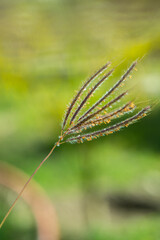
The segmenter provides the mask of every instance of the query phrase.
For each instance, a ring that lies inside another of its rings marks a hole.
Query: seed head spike
[[[133,62],[131,66],[130,66],[126,72],[116,84],[107,92],[106,93],[103,97],[102,95],[102,98],[101,98],[90,108],[77,120],[79,121],[81,120],[86,116],[92,111],[101,103],[112,93],[115,91],[126,78],[134,68],[136,66],[137,62],[136,60],[135,62]]]
[[[129,102],[122,107],[121,107],[110,113],[103,115],[105,116],[98,117],[98,119],[94,119],[86,122],[82,125],[79,127],[72,129],[68,134],[81,131],[85,129],[86,130],[87,128],[94,127],[94,126],[103,124],[110,123],[112,119],[114,119],[118,118],[123,115],[129,113],[135,109],[136,107],[133,102],[129,101],[131,102]]]
[[[126,91],[124,92],[117,97],[112,100],[108,103],[95,112],[89,115],[80,121],[71,128],[72,129],[76,128],[80,126],[86,122],[90,119],[91,119],[97,115],[101,112],[105,110],[107,108],[111,106],[118,101],[128,93],[128,91]]]
[[[103,67],[99,69],[96,73],[89,78],[82,86],[72,101],[66,113],[62,126],[62,130],[63,130],[67,122],[69,115],[70,115],[73,108],[78,99],[81,95],[85,89],[92,81],[93,80],[108,67],[111,63],[109,62],[107,62]]]
[[[93,137],[97,137],[106,135],[111,134],[116,131],[118,131],[122,128],[124,127],[128,127],[129,125],[134,123],[136,121],[146,116],[147,112],[150,111],[150,106],[147,106],[147,107],[143,109],[139,112],[133,116],[121,122],[107,128],[101,129],[103,130],[95,131],[87,134],[81,135],[76,136],[78,137],[73,137],[66,140],[66,142],[76,142],[82,138],[87,140],[90,139],[92,140]]]
[[[76,110],[73,115],[70,121],[70,126],[71,124],[72,123],[79,112],[85,104],[87,101],[92,95],[99,86],[111,75],[114,70],[113,68],[112,70],[107,73],[101,80],[99,80],[97,84],[93,87],[82,101],[81,103]]]

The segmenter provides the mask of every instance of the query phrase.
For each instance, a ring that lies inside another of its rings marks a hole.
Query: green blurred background
[[[136,90],[139,99],[160,99],[160,1],[142,0],[129,1],[125,0],[114,1],[100,0],[31,0],[0,0],[0,162],[8,164],[18,168],[26,174],[31,175],[34,169],[47,154],[57,139],[61,128],[61,121],[67,105],[75,91],[86,78],[109,60],[116,64],[125,60],[120,67],[120,74],[114,77],[120,76],[133,60],[145,56],[138,66],[138,72],[134,73],[132,78],[138,86]],[[146,118],[134,125],[116,134],[87,143],[75,145],[66,144],[59,148],[34,178],[46,192],[56,210],[62,240],[129,240],[160,240],[160,128],[159,124],[160,110],[155,110]],[[37,239],[37,227],[31,210],[24,202],[20,200],[1,231],[0,235],[2,240],[15,239],[28,240]],[[0,186],[0,218],[2,218],[17,195],[9,189]]]

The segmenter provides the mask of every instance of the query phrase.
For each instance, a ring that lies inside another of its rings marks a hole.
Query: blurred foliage
[[[115,65],[124,60],[114,77],[118,78],[134,59],[144,57],[138,66],[138,72],[133,74],[133,79],[137,84],[136,92],[139,101],[160,99],[160,1],[142,0],[129,1],[125,0],[118,1],[100,0],[87,1],[83,0],[35,0],[31,1],[23,0],[1,0],[0,5],[0,117],[0,161],[4,161],[12,164],[23,170],[30,175],[49,150],[56,140],[61,127],[60,123],[67,105],[75,91],[84,79],[109,60]],[[159,239],[160,232],[158,227],[159,216],[138,217],[129,219],[124,217],[122,225],[121,220],[114,221],[104,201],[96,202],[97,197],[104,195],[108,192],[124,190],[147,194],[160,199],[160,193],[158,184],[160,180],[160,130],[159,126],[160,112],[158,108],[145,119],[135,125],[112,136],[81,145],[65,145],[56,150],[54,154],[35,177],[35,178],[44,188],[53,201],[57,210],[62,231],[62,239],[93,239],[98,240],[109,239],[113,240],[128,239],[136,240],[143,239]],[[17,239],[33,239],[34,223],[25,235],[25,220],[24,229],[18,225],[14,228],[14,218],[8,220],[4,228],[9,229]],[[5,213],[6,208],[1,210],[0,217]],[[7,235],[3,235],[3,240],[8,239]],[[24,210],[24,215],[27,219],[27,214]]]

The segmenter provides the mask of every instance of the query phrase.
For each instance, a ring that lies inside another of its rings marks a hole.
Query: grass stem
[[[39,165],[33,173],[25,184],[15,200],[9,209],[2,221],[0,225],[0,229],[1,229],[6,220],[14,207],[17,202],[21,196],[28,185],[34,176],[38,171],[44,163],[51,155],[55,149],[60,143],[61,139],[56,143],[55,144],[50,151],[47,156],[43,159]]]

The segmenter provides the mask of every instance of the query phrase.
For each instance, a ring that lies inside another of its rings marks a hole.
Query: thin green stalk
[[[15,200],[6,214],[2,221],[0,225],[0,229],[1,229],[6,220],[14,207],[17,202],[23,193],[26,188],[30,182],[31,180],[41,167],[44,163],[51,155],[55,149],[60,143],[62,139],[63,138],[59,138],[59,141],[56,143],[55,144],[52,148],[51,150],[48,154],[42,161],[33,173],[25,184]]]

